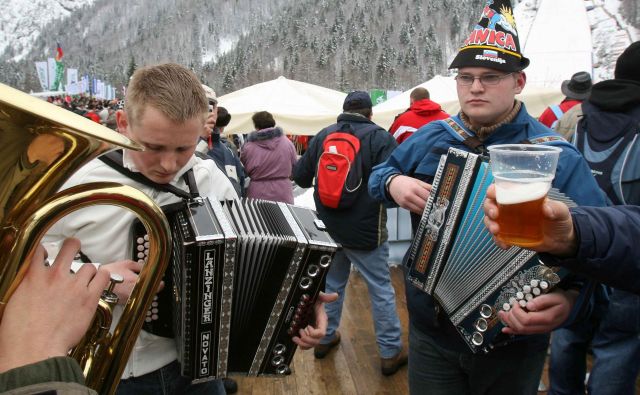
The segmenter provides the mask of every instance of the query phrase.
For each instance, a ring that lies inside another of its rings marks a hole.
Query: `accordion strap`
[[[439,121],[442,125],[465,145],[473,151],[471,152],[482,155],[487,155],[487,151],[485,146],[483,142],[476,136],[467,131],[464,126],[457,122],[453,117],[449,117],[449,118]]]
[[[153,181],[148,178],[141,173],[132,171],[123,165],[123,154],[122,150],[117,150],[105,154],[99,157],[100,160],[120,173],[133,180],[158,190],[171,193],[183,199],[189,200],[199,196],[199,192],[195,181],[195,177],[191,168],[183,175],[183,177],[189,189],[189,193],[170,184],[160,184]]]

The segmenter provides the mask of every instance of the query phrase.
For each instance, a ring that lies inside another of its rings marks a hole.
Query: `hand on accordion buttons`
[[[124,260],[122,261],[118,261],[103,265],[100,267],[105,269],[110,273],[116,273],[122,276],[124,280],[122,283],[115,285],[114,292],[118,297],[118,305],[125,305],[138,279],[138,275],[142,269],[143,264],[129,260]],[[164,282],[161,282],[157,292],[158,292],[164,288]]]
[[[65,356],[69,350],[79,342],[87,330],[95,314],[100,296],[109,282],[109,274],[104,270],[98,270],[92,265],[85,265],[75,273],[70,271],[71,263],[81,245],[77,239],[66,239],[52,265],[45,267],[46,252],[42,246],[37,248],[22,280],[6,306],[0,326],[0,372],[56,356]]]
[[[411,177],[402,175],[398,175],[391,180],[388,186],[388,191],[390,196],[399,206],[417,214],[422,214],[431,190],[432,186],[429,184]]]
[[[321,339],[325,336],[328,323],[328,318],[324,308],[324,304],[336,301],[339,298],[337,293],[326,294],[321,291],[314,306],[315,325],[310,324],[305,328],[299,330],[299,336],[295,336],[292,340],[302,349],[305,350],[312,348],[318,345]]]
[[[502,329],[503,333],[514,335],[521,335],[547,333],[561,326],[568,318],[572,309],[578,294],[576,290],[567,290],[557,289],[549,293],[538,296],[528,302],[525,309],[521,308],[516,302],[508,312],[499,311],[499,318],[507,327]]]

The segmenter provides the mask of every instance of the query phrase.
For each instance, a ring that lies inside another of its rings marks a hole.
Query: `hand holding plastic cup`
[[[543,240],[542,221],[542,206],[554,177],[561,148],[543,145],[523,144],[506,144],[504,145],[495,145],[488,147],[492,172],[496,189],[496,198],[499,209],[499,216],[497,220],[500,229],[497,236],[502,242],[523,247],[532,247],[541,244]]]

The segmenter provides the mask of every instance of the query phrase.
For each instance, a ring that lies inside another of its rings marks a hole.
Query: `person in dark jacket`
[[[326,336],[314,350],[315,358],[323,358],[340,342],[339,325],[346,286],[352,264],[357,268],[367,283],[372,309],[378,348],[381,358],[381,372],[386,375],[394,374],[407,360],[407,355],[402,345],[400,323],[396,309],[394,288],[391,283],[388,263],[389,247],[387,240],[386,219],[386,209],[367,194],[366,185],[372,167],[384,161],[396,146],[395,140],[388,132],[371,121],[373,103],[366,92],[356,91],[348,94],[343,105],[344,112],[338,116],[337,123],[321,130],[311,141],[307,150],[295,166],[293,176],[296,183],[304,188],[311,187],[323,148],[323,142],[331,132],[349,129],[360,141],[364,172],[362,182],[355,203],[347,209],[337,209],[325,207],[320,200],[318,193],[314,190],[314,199],[319,217],[325,224],[329,233],[344,248],[335,255],[327,275],[325,292],[336,292],[340,295],[337,301],[326,306],[329,322]]]
[[[608,205],[640,204],[640,91],[640,41],[632,44],[621,54],[616,63],[613,79],[600,82],[593,86],[590,97],[579,105],[582,114],[577,120],[572,141],[585,158],[599,186],[606,193]],[[600,394],[634,394],[637,376],[640,372],[640,364],[632,362],[640,359],[640,296],[613,287],[608,297],[598,297],[596,307],[589,321],[557,330],[553,333],[549,369],[550,395],[559,395],[567,393],[581,393],[585,391],[586,357],[589,345],[595,360],[587,382],[588,393]]]
[[[551,200],[546,200],[543,207],[543,229],[544,243],[528,249],[542,253],[541,257],[545,263],[556,266],[562,266],[574,272],[579,273],[606,284],[635,294],[640,295],[640,249],[636,248],[640,237],[640,206],[626,205],[603,207],[578,207],[570,208],[562,202]],[[501,213],[495,199],[495,186],[489,186],[484,204],[485,226],[495,236],[499,231],[499,226],[496,220]],[[505,250],[511,246],[494,237],[494,242]]]
[[[457,69],[456,83],[461,112],[445,121],[434,121],[419,129],[411,138],[400,145],[385,162],[375,167],[369,180],[369,192],[375,198],[391,206],[398,205],[411,211],[414,230],[424,210],[441,157],[450,147],[478,153],[490,145],[520,143],[525,140],[562,148],[553,185],[579,204],[604,205],[604,198],[582,157],[573,146],[529,115],[524,105],[514,98],[525,88],[526,76],[523,70],[529,65],[529,60],[521,53],[518,39],[513,18],[510,1],[489,0],[478,27],[471,32],[449,67]],[[539,303],[545,302],[544,308],[520,316],[518,335],[499,345],[486,354],[473,353],[436,299],[407,280],[405,287],[410,322],[409,347],[409,387],[412,394],[430,393],[439,395],[480,393],[503,394],[536,394],[547,352],[549,332],[578,314],[579,303],[590,295],[590,287],[582,287],[584,282],[565,278],[554,291],[537,297]],[[465,274],[473,272],[465,267]]]
[[[446,119],[450,116],[443,111],[440,105],[430,99],[429,91],[425,88],[419,87],[413,90],[410,95],[410,107],[404,112],[396,117],[389,130],[399,144],[406,140],[409,137],[419,128],[434,120]]]
[[[225,107],[217,107],[217,118],[215,122],[215,126],[210,135],[210,147],[206,154],[213,158],[217,165],[227,176],[236,190],[239,197],[245,197],[245,183],[246,177],[244,168],[238,156],[231,147],[235,148],[222,134],[225,128],[230,122],[231,116]]]

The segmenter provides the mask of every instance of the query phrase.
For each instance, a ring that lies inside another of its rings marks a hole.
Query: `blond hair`
[[[131,123],[135,123],[141,119],[147,106],[152,106],[174,122],[181,123],[200,116],[204,125],[208,106],[205,93],[200,82],[194,73],[181,65],[170,63],[156,65],[144,67],[136,70],[131,79],[126,92],[125,103],[125,110]]]

